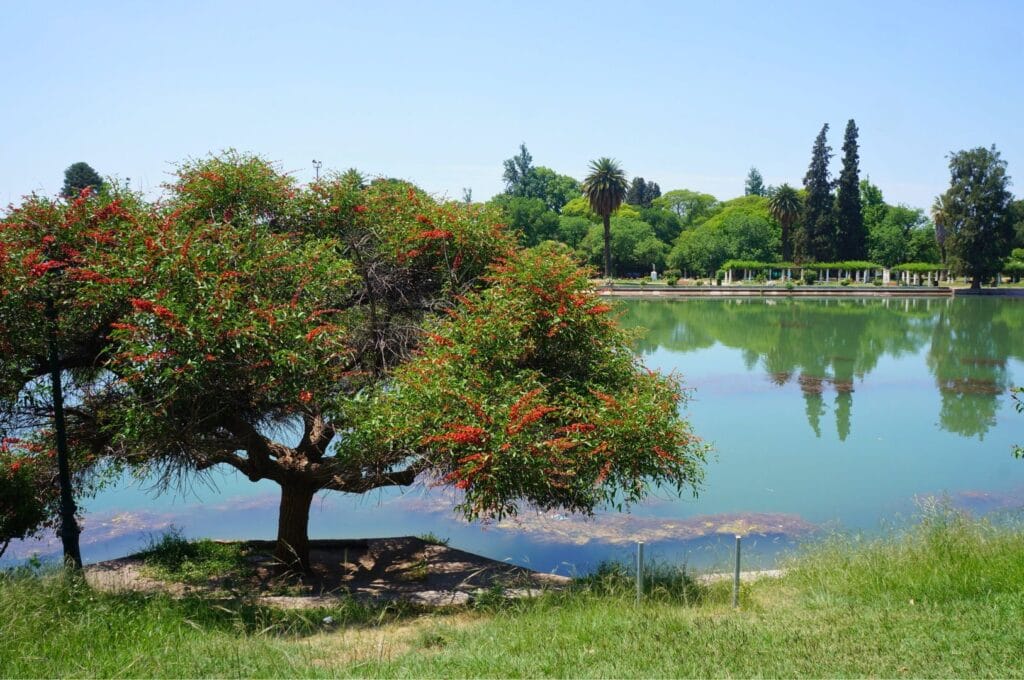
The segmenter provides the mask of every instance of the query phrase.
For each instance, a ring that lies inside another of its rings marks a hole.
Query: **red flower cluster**
[[[419,239],[446,239],[452,237],[452,232],[441,229],[434,229],[432,230],[426,230],[418,233],[414,238]]]
[[[366,205],[358,204],[353,207],[353,210],[357,213],[363,213],[367,211],[367,209],[368,209]]]
[[[172,311],[166,307],[147,300],[137,299],[132,299],[131,303],[134,309],[138,312],[146,312],[151,313],[163,319],[173,320],[177,318]]]
[[[557,430],[555,431],[567,433],[573,432],[578,433],[589,432],[595,430],[596,426],[592,424],[579,422],[577,423],[573,423],[569,425],[557,428]]]
[[[481,428],[473,426],[457,424],[448,425],[449,431],[443,434],[424,437],[423,444],[438,443],[445,443],[477,445],[481,445],[486,437],[486,431]]]
[[[34,265],[30,268],[30,275],[37,278],[43,276],[49,271],[54,269],[58,269],[65,266],[65,262],[57,260],[49,260],[47,261],[41,262]]]

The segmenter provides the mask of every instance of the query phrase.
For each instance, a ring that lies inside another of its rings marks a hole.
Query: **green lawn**
[[[240,602],[98,593],[63,575],[9,574],[0,581],[0,677],[83,676],[611,676],[737,676],[1024,677],[1024,534],[1019,526],[995,526],[939,511],[909,531],[876,542],[837,538],[817,545],[792,561],[787,577],[745,584],[739,612],[729,607],[729,584],[697,586],[663,570],[646,602],[635,606],[627,575],[613,572],[581,582],[575,590],[518,603],[485,603],[471,610],[429,614],[345,604],[331,610],[284,612]]]

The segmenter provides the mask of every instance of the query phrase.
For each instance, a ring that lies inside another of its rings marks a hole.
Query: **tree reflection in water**
[[[833,394],[837,434],[841,441],[849,437],[856,384],[875,371],[881,358],[926,352],[926,361],[941,396],[940,427],[963,436],[982,438],[994,424],[1001,403],[1011,386],[1007,370],[1008,359],[1024,359],[1024,300],[991,298],[919,299],[709,299],[678,301],[635,300],[627,303],[624,324],[645,329],[637,345],[642,355],[661,348],[678,352],[690,352],[720,344],[741,351],[747,370],[761,369],[771,383],[780,387],[794,382],[803,394],[808,423],[819,437],[826,396]]]

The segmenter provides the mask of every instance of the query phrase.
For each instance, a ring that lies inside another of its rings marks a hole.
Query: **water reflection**
[[[1024,301],[1013,299],[864,299],[820,300],[791,299],[749,300],[628,301],[624,324],[646,329],[637,349],[644,355],[661,349],[685,353],[720,345],[739,350],[749,373],[760,372],[775,386],[796,385],[803,397],[807,422],[820,438],[827,399],[832,401],[838,438],[844,442],[850,434],[854,394],[884,358],[927,352],[927,364],[941,396],[940,427],[961,435],[982,438],[995,423],[997,413],[1011,383],[1006,361],[1024,358]]]

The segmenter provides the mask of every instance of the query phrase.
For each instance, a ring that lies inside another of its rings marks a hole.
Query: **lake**
[[[678,372],[692,393],[686,412],[696,431],[715,448],[699,498],[678,499],[659,492],[629,514],[601,513],[594,519],[527,512],[514,522],[469,525],[452,516],[450,492],[420,486],[353,497],[328,492],[317,497],[311,519],[312,538],[432,534],[449,538],[454,546],[546,571],[583,572],[608,559],[629,560],[635,540],[645,540],[654,559],[710,568],[726,564],[735,532],[744,534],[746,566],[765,566],[802,540],[833,530],[878,532],[913,515],[920,504],[936,499],[976,512],[1013,511],[1024,505],[1024,461],[1011,457],[1012,444],[1024,444],[1024,415],[1016,412],[1008,389],[1024,383],[1024,299],[996,298],[918,299],[774,299],[629,300],[622,303],[624,325],[643,329],[636,349],[649,368]],[[87,511],[82,550],[87,562],[126,554],[173,526],[189,536],[223,538],[273,538],[276,527],[277,487],[269,482],[254,484],[233,474],[218,474],[183,495],[154,496],[141,485],[125,483],[85,502]],[[7,562],[35,553],[51,555],[60,545],[52,540],[11,545]]]

